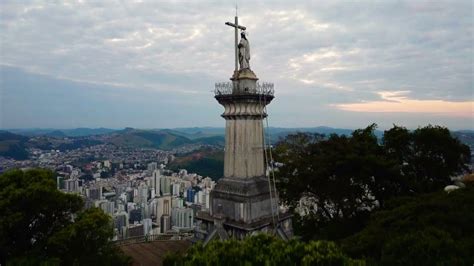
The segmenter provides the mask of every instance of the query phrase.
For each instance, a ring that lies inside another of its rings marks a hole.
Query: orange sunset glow
[[[473,117],[474,101],[460,101],[460,102],[440,100],[423,100],[411,99],[406,96],[411,92],[407,91],[385,91],[378,93],[383,100],[371,101],[358,103],[338,104],[334,105],[339,109],[347,111],[360,112],[381,112],[388,113],[386,112],[401,113],[428,113],[439,114],[458,117]]]

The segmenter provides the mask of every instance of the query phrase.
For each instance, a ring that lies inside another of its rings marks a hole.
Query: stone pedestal
[[[272,210],[275,215],[278,210],[278,206],[274,190],[270,191],[271,187],[266,177],[262,176],[250,179],[236,178],[224,178],[219,181],[214,189],[211,193],[211,206],[210,215],[218,214],[222,215],[226,218],[241,223],[251,223],[256,222],[264,218],[272,218]]]

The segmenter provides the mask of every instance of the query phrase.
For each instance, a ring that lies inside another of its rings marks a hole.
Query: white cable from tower
[[[272,177],[273,183],[273,187],[275,195],[275,197],[277,200],[276,178],[275,180],[274,169],[274,163],[272,153],[272,146],[270,142],[269,146],[270,162],[270,169]],[[268,116],[265,117],[266,125],[266,129],[267,137],[270,141],[269,132],[269,127]],[[280,219],[279,216],[279,209],[278,211],[279,206],[277,206],[277,210],[276,213],[278,221],[278,223]],[[267,113],[267,110],[266,103],[265,101],[264,112]]]
[[[259,93],[259,105],[262,123],[262,131],[263,149],[264,153],[265,167],[264,171],[268,181],[270,197],[271,211],[273,226],[276,226],[275,219],[274,209],[274,205],[272,193],[272,185],[270,177],[267,173],[268,157],[266,147],[266,143],[265,138],[266,140],[266,135],[264,130],[263,119],[264,119],[263,115],[265,111],[266,110],[264,106],[262,106],[262,97],[264,97],[265,101],[265,105],[266,103],[266,96],[261,93]]]

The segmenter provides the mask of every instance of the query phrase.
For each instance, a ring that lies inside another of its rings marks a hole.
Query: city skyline
[[[197,4],[182,2],[164,3],[69,3],[61,4],[2,2],[1,37],[1,87],[0,128],[57,128],[100,127],[169,128],[202,126],[223,127],[222,111],[213,98],[214,83],[229,80],[233,69],[233,32],[223,22],[233,20],[235,1],[221,3],[209,2]],[[251,66],[263,81],[275,82],[275,100],[270,108],[270,127],[309,127],[324,126],[355,129],[377,122],[382,130],[395,124],[413,128],[430,124],[446,126],[452,129],[474,129],[473,106],[472,42],[473,38],[472,1],[447,2],[317,3],[298,2],[294,4],[239,1],[239,20],[246,26],[252,53]]]

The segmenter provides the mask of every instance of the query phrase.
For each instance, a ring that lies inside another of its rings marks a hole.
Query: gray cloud
[[[337,104],[364,102],[379,100],[381,91],[410,91],[409,98],[420,100],[473,101],[473,18],[471,1],[414,1],[352,2],[272,1],[267,2],[239,1],[240,21],[247,26],[252,49],[251,66],[261,79],[275,82],[278,98],[272,105],[277,125],[329,125],[353,127],[363,126],[375,120],[384,125],[389,125],[394,121],[406,121],[409,127],[428,122],[446,124],[453,127],[464,127],[466,118],[450,118],[427,114],[410,119],[404,114],[368,114],[337,110]],[[87,84],[96,84],[95,90],[119,88],[120,97],[136,99],[136,107],[150,103],[136,94],[182,100],[181,104],[201,99],[193,105],[203,111],[208,110],[204,104],[215,104],[210,94],[214,82],[229,79],[233,69],[233,31],[223,23],[233,19],[235,1],[221,2],[174,1],[166,2],[99,1],[57,4],[39,1],[4,1],[1,5],[1,64],[21,70],[23,75],[38,74],[45,75],[52,79],[67,80]],[[4,109],[2,114],[3,126],[29,126],[27,117],[22,124],[17,122],[14,112]],[[181,118],[175,125],[187,126],[188,120]],[[217,126],[221,121],[217,119],[203,121]],[[179,109],[179,101],[168,105],[173,109]],[[176,113],[176,117],[186,117],[185,111]],[[209,112],[202,115],[212,117],[217,114]],[[144,111],[144,117],[151,116],[151,111]],[[133,122],[125,119],[123,127]],[[90,124],[97,124],[91,117]]]

